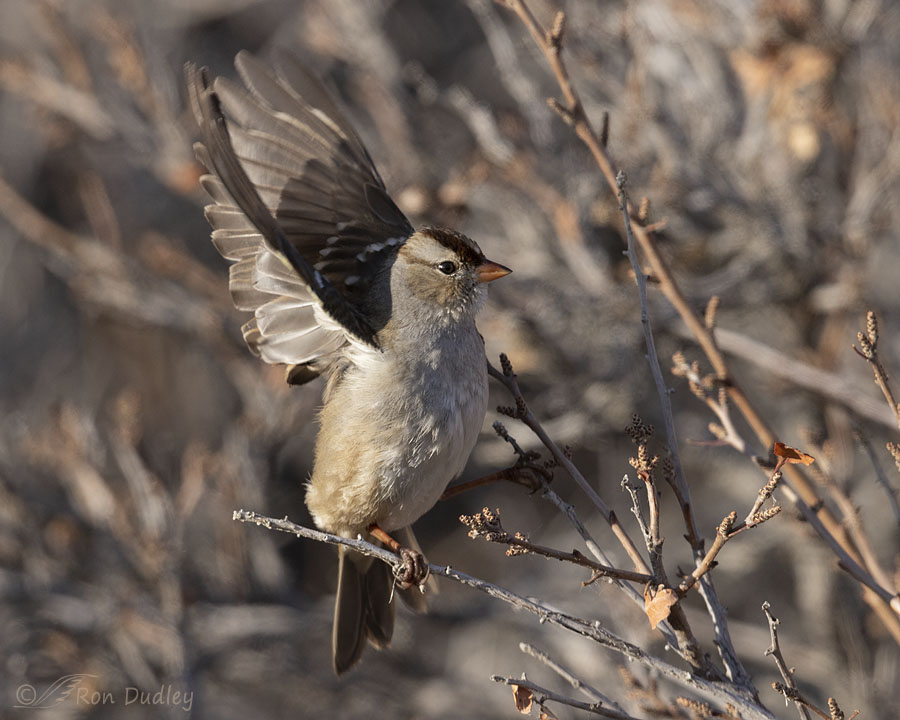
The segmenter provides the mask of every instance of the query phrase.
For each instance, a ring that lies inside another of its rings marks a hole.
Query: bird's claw
[[[419,586],[423,585],[428,576],[429,572],[428,566],[423,556],[420,552],[408,548],[402,547],[397,551],[402,563],[395,566],[394,575],[399,587],[404,590],[414,586]]]

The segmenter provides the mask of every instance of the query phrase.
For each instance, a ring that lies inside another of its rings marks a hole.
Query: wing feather
[[[380,270],[413,231],[409,223],[390,198],[373,163],[357,134],[318,81],[288,54],[277,56],[275,73],[248,53],[239,53],[235,65],[246,89],[221,77],[210,83],[205,73],[188,64],[186,71],[190,98],[204,141],[194,146],[198,159],[211,172],[200,180],[213,202],[205,209],[215,247],[226,258],[236,262],[230,269],[230,287],[236,307],[255,313],[242,329],[249,347],[268,362],[291,364],[291,382],[304,382],[322,371],[349,341],[377,348],[377,328],[373,328],[362,300]]]

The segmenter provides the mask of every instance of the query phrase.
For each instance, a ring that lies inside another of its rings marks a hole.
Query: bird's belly
[[[322,411],[315,465],[307,491],[307,504],[319,528],[353,537],[375,522],[387,533],[410,525],[432,508],[449,483],[462,472],[482,426],[487,406],[487,375],[483,352],[479,355],[470,349],[463,358],[440,358],[446,362],[433,364],[432,369],[406,368],[407,376],[390,362],[366,364],[348,376]]]
[[[380,472],[381,489],[386,500],[380,508],[378,524],[388,532],[411,525],[434,506],[450,482],[462,472],[479,434],[485,414],[487,401],[486,378],[482,379],[475,375],[467,387],[456,386],[446,392],[441,403],[437,403],[409,426],[411,432],[406,444]]]

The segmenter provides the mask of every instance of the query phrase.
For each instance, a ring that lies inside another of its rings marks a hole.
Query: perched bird
[[[235,63],[245,88],[220,77],[211,83],[205,70],[186,66],[189,97],[203,137],[196,156],[211,173],[200,180],[214,202],[205,209],[217,250],[230,261],[230,288],[236,307],[254,314],[242,329],[249,348],[267,363],[288,365],[287,382],[300,385],[320,375],[327,376],[313,468],[305,499],[318,528],[347,537],[362,536],[382,542],[404,558],[400,593],[414,609],[425,609],[419,586],[427,573],[409,526],[435,504],[449,483],[462,471],[482,426],[488,397],[485,349],[474,319],[486,296],[486,284],[511,272],[486,258],[475,242],[459,232],[433,227],[414,229],[392,200],[362,141],[315,78],[288,54],[277,55],[274,71],[243,51]],[[333,634],[334,669],[340,675],[358,660],[368,640],[380,647],[389,643],[394,625],[393,578],[388,565],[341,549]]]

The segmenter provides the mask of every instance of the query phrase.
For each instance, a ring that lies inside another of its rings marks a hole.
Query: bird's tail
[[[351,668],[360,658],[367,641],[380,649],[388,645],[392,637],[394,625],[395,605],[391,602],[394,589],[394,580],[389,566],[382,562],[356,553],[341,546],[339,550],[339,565],[332,640],[334,671],[339,675]],[[425,597],[417,587],[401,590],[397,589],[397,593],[412,610],[423,613],[426,608]],[[404,546],[418,550],[418,544],[409,527],[394,534]],[[429,590],[435,584],[430,578]]]
[[[388,645],[392,636],[394,623],[394,607],[390,600],[393,579],[387,564],[347,551],[342,546],[339,550],[339,566],[332,641],[334,671],[340,675],[358,662],[368,639],[378,648]]]

